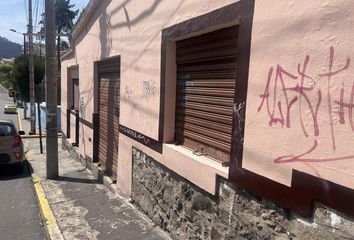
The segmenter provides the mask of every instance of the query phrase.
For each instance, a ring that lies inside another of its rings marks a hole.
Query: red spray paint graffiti
[[[307,139],[310,136],[314,138],[313,144],[308,150],[301,154],[281,156],[273,160],[277,163],[304,162],[325,162],[354,159],[354,155],[314,159],[307,156],[314,152],[318,146],[318,142],[317,137],[320,137],[321,131],[318,116],[324,114],[327,116],[330,133],[332,149],[336,151],[336,136],[334,128],[333,115],[333,105],[339,105],[339,124],[345,124],[345,113],[348,112],[348,121],[354,134],[354,122],[353,118],[354,98],[354,83],[352,83],[349,99],[349,103],[344,101],[346,91],[345,84],[349,83],[342,80],[341,88],[339,97],[333,95],[331,91],[331,85],[334,81],[337,85],[339,81],[336,77],[348,70],[350,66],[351,60],[348,56],[345,60],[337,60],[335,63],[335,52],[333,47],[329,48],[328,68],[325,72],[311,76],[306,73],[311,60],[309,55],[306,56],[302,64],[299,63],[296,70],[292,72],[278,64],[275,68],[271,67],[268,72],[267,80],[263,94],[259,95],[261,101],[257,112],[265,111],[269,118],[269,126],[279,125],[283,128],[291,128],[292,123],[292,114],[299,113],[299,119],[302,132]],[[305,125],[303,113],[305,109],[310,113],[311,123],[310,127]],[[315,84],[314,77],[318,81],[326,81],[326,89],[324,90]],[[320,112],[320,107],[326,102],[327,106],[326,112]]]

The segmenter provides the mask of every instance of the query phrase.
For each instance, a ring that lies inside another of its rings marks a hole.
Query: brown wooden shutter
[[[177,84],[175,134],[175,140],[177,144],[181,144],[194,150],[195,153],[210,156],[227,165],[230,158],[231,138],[234,100],[236,79],[237,55],[238,27],[234,26],[176,42]]]
[[[107,174],[116,180],[117,178],[118,155],[119,135],[119,120],[120,98],[119,94],[120,92],[120,59],[118,58],[111,59],[98,62],[99,90],[98,98],[99,106],[99,150],[98,155],[100,164]]]

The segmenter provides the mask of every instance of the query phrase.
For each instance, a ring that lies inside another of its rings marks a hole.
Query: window
[[[192,149],[195,154],[209,156],[221,162],[226,165],[229,161],[230,157],[233,109],[236,80],[237,56],[238,26],[231,27],[176,42],[177,87],[176,94],[175,137],[175,142],[184,146]]]
[[[0,136],[12,136],[16,135],[15,129],[10,125],[6,124],[0,124]]]
[[[79,79],[72,79],[72,91],[73,95],[72,100],[72,109],[75,110],[79,110],[80,101],[79,84]]]

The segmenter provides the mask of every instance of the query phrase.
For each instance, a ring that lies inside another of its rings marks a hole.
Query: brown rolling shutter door
[[[117,178],[118,152],[119,136],[119,112],[120,104],[119,106],[120,80],[120,62],[119,58],[116,58],[103,61],[98,63],[99,87],[99,94],[98,98],[99,102],[99,162],[108,175],[115,179]]]
[[[238,27],[234,26],[199,36],[176,42],[177,84],[175,138],[176,142],[185,146],[193,149],[195,153],[210,156],[222,162],[226,165],[229,161],[230,157],[231,140],[233,109],[236,79],[237,55]]]

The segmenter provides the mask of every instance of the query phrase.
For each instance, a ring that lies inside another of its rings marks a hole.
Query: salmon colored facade
[[[119,122],[120,126],[117,177],[117,188],[123,195],[130,196],[132,192],[132,147],[140,149],[166,167],[212,195],[216,194],[218,175],[258,193],[257,186],[263,189],[261,181],[239,180],[237,174],[246,175],[243,169],[253,174],[292,191],[293,170],[333,183],[346,191],[346,196],[354,197],[354,128],[352,112],[354,105],[354,67],[352,61],[354,50],[352,46],[354,39],[354,4],[351,0],[329,1],[274,1],[270,0],[248,1],[223,0],[213,1],[198,0],[188,1],[184,0],[168,1],[153,0],[139,1],[92,1],[74,31],[71,51],[63,56],[61,72],[62,80],[62,131],[71,143],[75,143],[75,129],[79,126],[78,151],[84,158],[95,159],[95,116],[98,112],[97,79],[97,62],[113,57],[120,57],[120,99]],[[235,25],[240,25],[240,62],[237,73],[234,113],[233,142],[229,168],[210,158],[194,154],[192,150],[174,144],[174,130],[176,91],[175,41],[188,38]],[[80,95],[79,124],[75,125],[75,115],[70,111],[73,92],[71,83],[73,78],[78,78]],[[230,17],[217,15],[219,9],[232,9]],[[201,22],[198,18],[207,19],[208,26],[198,27]],[[345,208],[348,214],[353,214],[353,207]],[[281,204],[287,205],[285,200],[280,200]]]
[[[248,88],[246,124],[243,163],[244,168],[291,187],[292,175],[292,168],[352,189],[354,188],[354,151],[354,128],[352,114],[353,79],[354,67],[352,60],[354,55],[352,44],[354,40],[354,35],[351,27],[354,23],[354,3],[350,1],[330,1],[325,3],[321,1],[303,1],[275,3],[271,1],[256,1],[252,41]],[[254,161],[261,155],[263,161]],[[263,48],[258,45],[264,42]]]

